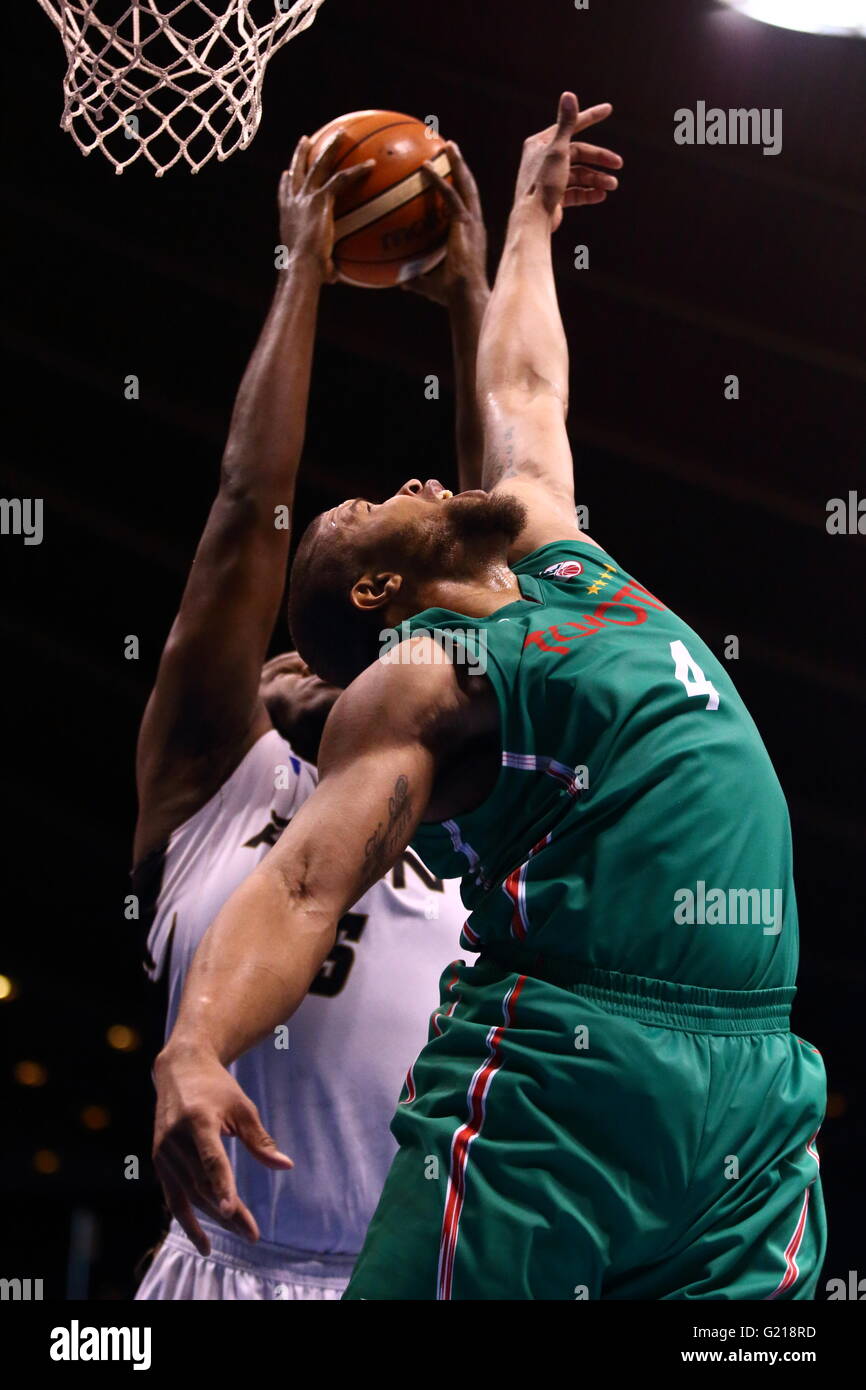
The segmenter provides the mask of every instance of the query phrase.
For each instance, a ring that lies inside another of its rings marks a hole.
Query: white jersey
[[[240,1193],[257,1220],[264,1243],[319,1255],[358,1254],[396,1146],[388,1128],[407,1070],[426,1040],[428,1018],[438,1002],[438,977],[457,952],[459,932],[465,918],[457,880],[438,880],[409,849],[385,878],[369,890],[341,922],[336,945],[299,1009],[275,1034],[242,1056],[229,1069],[259,1110],[264,1126],[296,1166],[289,1172],[272,1172],[258,1163],[238,1140],[226,1141]],[[316,769],[299,759],[273,729],[259,739],[215,796],[173,833],[164,852],[147,860],[135,876],[145,914],[150,920],[147,968],[153,979],[168,979],[167,1033],[174,1023],[189,965],[205,931],[227,899],[264,856],[316,785]]]

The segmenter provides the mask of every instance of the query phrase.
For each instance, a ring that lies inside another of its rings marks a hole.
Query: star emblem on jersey
[[[548,567],[540,573],[544,576],[545,575],[568,579],[575,578],[583,572],[583,565],[578,561],[562,561],[554,564]]]
[[[614,566],[606,562],[602,573],[592,584],[586,586],[588,594],[598,594],[602,588],[606,586],[610,581],[611,576],[617,572]]]

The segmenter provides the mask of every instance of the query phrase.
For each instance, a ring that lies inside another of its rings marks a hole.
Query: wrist
[[[514,274],[535,272],[549,265],[552,254],[552,227],[551,220],[538,205],[527,208],[523,207],[514,209],[509,219],[498,275],[509,266]]]
[[[289,280],[307,282],[318,289],[326,280],[326,261],[315,248],[283,243],[287,250],[285,261],[278,266],[279,283]]]
[[[509,216],[506,237],[506,243],[510,240],[525,240],[534,237],[549,237],[552,232],[552,218],[545,208],[540,198],[529,194],[524,194],[514,203]]]
[[[196,1063],[216,1060],[220,1060],[214,1047],[206,1040],[192,1034],[179,1034],[175,1030],[155,1058],[153,1070],[156,1075],[166,1068],[171,1068],[180,1063]]]
[[[490,297],[491,291],[485,275],[480,272],[476,275],[460,278],[448,287],[445,297],[447,307],[452,314],[460,314],[480,309],[482,313]]]

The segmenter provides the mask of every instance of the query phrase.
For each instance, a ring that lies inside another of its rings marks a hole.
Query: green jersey
[[[480,807],[456,819],[420,827],[413,844],[431,870],[442,877],[463,877],[462,893],[469,915],[461,944],[469,950],[526,949],[528,958],[568,958],[585,966],[716,989],[749,990],[793,985],[797,962],[797,925],[788,812],[770,757],[724,665],[686,624],[601,549],[585,542],[561,541],[540,548],[515,565],[522,598],[480,620],[442,609],[428,609],[411,619],[411,630],[446,632],[483,666],[498,701],[502,761],[495,789]]]

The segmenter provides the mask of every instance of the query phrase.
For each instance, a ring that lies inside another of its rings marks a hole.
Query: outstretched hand
[[[259,1161],[269,1168],[282,1170],[293,1167],[291,1160],[280,1152],[262,1124],[257,1110],[215,1055],[174,1051],[169,1046],[157,1059],[154,1071],[157,1093],[153,1159],[169,1210],[200,1253],[207,1256],[211,1245],[197,1218],[196,1209],[231,1232],[255,1242],[260,1235],[256,1221],[238,1195],[232,1170],[221,1136],[235,1135]]]
[[[551,231],[556,230],[562,219],[564,207],[594,204],[605,200],[608,192],[618,188],[618,179],[606,170],[622,168],[622,158],[614,151],[574,139],[580,132],[606,119],[613,112],[610,103],[603,103],[580,112],[577,98],[572,92],[564,92],[560,98],[556,124],[526,138],[517,179],[514,203],[515,210],[529,202],[541,207],[549,218]]]
[[[314,161],[310,164],[311,139],[304,135],[296,147],[290,167],[281,176],[278,197],[281,242],[292,252],[311,255],[319,267],[323,281],[332,282],[337,278],[332,258],[334,231],[334,202],[338,194],[365,179],[374,165],[373,159],[333,173],[344,131],[338,128],[327,140]]]
[[[450,216],[445,258],[430,271],[403,282],[401,287],[448,306],[462,290],[478,285],[487,288],[486,263],[487,241],[481,205],[476,182],[455,141],[446,143],[453,183],[449,182],[437,172],[430,161],[421,166],[423,176],[439,191],[449,208]]]

